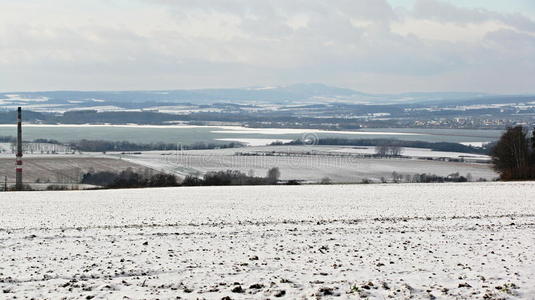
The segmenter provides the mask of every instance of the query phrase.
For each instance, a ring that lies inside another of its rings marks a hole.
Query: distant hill
[[[48,103],[64,103],[68,101],[90,101],[98,103],[103,101],[120,103],[125,102],[133,103],[154,102],[189,102],[197,104],[207,104],[224,101],[255,102],[271,102],[284,103],[292,101],[305,101],[320,97],[338,99],[350,99],[354,96],[366,96],[366,94],[348,89],[333,87],[321,84],[297,84],[295,85],[276,87],[258,87],[227,89],[204,89],[182,90],[136,91],[55,91],[33,92],[20,92],[0,93],[0,98],[5,98],[4,102],[21,100],[38,101],[46,99]]]
[[[68,109],[101,106],[116,106],[120,108],[143,108],[170,104],[190,103],[198,105],[211,104],[220,102],[235,103],[257,103],[292,104],[338,102],[370,104],[391,104],[438,103],[442,104],[453,103],[493,103],[512,102],[522,100],[524,96],[500,96],[481,93],[467,93],[447,92],[425,93],[379,94],[369,94],[350,89],[334,87],[322,84],[314,83],[310,84],[298,84],[286,86],[215,89],[171,90],[145,91],[57,91],[0,93],[0,108],[12,109],[19,105],[36,107],[58,111]]]

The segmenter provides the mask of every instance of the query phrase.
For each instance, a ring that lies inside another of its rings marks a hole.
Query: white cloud
[[[514,27],[497,21],[487,21],[480,23],[472,23],[462,24],[446,22],[439,22],[434,20],[416,19],[407,19],[402,22],[394,23],[391,28],[393,32],[405,36],[413,35],[419,38],[427,40],[439,40],[453,42],[477,43],[484,39],[487,34],[504,29],[514,30]]]
[[[313,81],[341,85],[372,92],[390,92],[412,90],[475,90],[493,92],[535,92],[534,87],[523,78],[535,75],[533,38],[535,34],[535,23],[526,16],[479,9],[465,9],[433,0],[417,0],[414,9],[394,9],[384,0],[174,0],[80,0],[75,2],[66,0],[18,1],[0,0],[0,90],[73,89],[149,89],[265,85]],[[493,68],[506,69],[509,76],[499,84],[487,74]],[[468,87],[463,80],[468,73],[473,84]]]

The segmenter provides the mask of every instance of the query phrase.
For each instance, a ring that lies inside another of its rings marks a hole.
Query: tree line
[[[158,151],[177,150],[178,145],[175,143],[136,143],[125,141],[92,140],[85,139],[64,143],[53,139],[40,138],[29,141],[24,141],[24,143],[49,144],[66,146],[76,151],[91,152],[127,151]],[[180,145],[181,150],[205,150],[214,149],[237,148],[245,146],[239,142],[222,143],[213,143],[197,142],[189,145]],[[12,136],[0,136],[0,143],[16,143],[16,138]]]
[[[110,171],[98,172],[90,171],[82,176],[81,183],[98,186],[110,189],[135,188],[164,187],[191,186],[218,186],[241,185],[272,185],[279,184],[281,174],[279,168],[274,167],[268,170],[265,177],[259,177],[252,175],[248,175],[236,170],[216,171],[206,173],[203,177],[187,176],[182,180],[172,174],[156,173],[149,169],[139,171],[129,168],[121,172],[108,172]],[[289,182],[288,184],[296,184],[297,182]]]
[[[373,147],[377,147],[382,150],[389,151],[386,147],[393,147],[397,149],[402,148],[426,148],[434,151],[455,152],[477,154],[488,154],[493,145],[489,144],[484,147],[474,147],[457,143],[443,142],[410,141],[391,139],[356,139],[334,138],[322,138],[317,141],[317,145],[338,146],[350,146]],[[297,139],[288,143],[276,142],[273,143],[274,146],[281,145],[302,145],[305,143],[301,139]]]
[[[177,150],[178,145],[175,143],[134,143],[126,141],[88,140],[85,139],[68,143],[70,147],[78,151],[93,152],[126,151],[158,151]],[[244,147],[241,143],[234,142],[228,143],[210,143],[199,142],[189,145],[182,145],[179,147],[183,150],[201,150],[214,149],[233,148]]]

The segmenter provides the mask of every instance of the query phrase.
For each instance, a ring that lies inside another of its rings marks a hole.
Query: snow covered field
[[[301,180],[309,182],[320,182],[325,176],[337,183],[351,183],[360,182],[364,179],[379,181],[381,177],[390,178],[393,171],[405,175],[413,175],[417,173],[435,174],[441,176],[446,176],[457,172],[464,176],[470,173],[475,180],[481,178],[492,180],[499,176],[491,168],[491,164],[481,163],[474,163],[469,161],[488,161],[488,156],[447,152],[437,152],[424,149],[405,148],[403,154],[415,159],[390,159],[364,158],[358,155],[375,153],[375,149],[371,147],[312,146],[266,146],[262,147],[252,147],[208,150],[174,151],[149,151],[139,155],[122,155],[117,153],[114,155],[132,163],[183,176],[190,174],[196,175],[211,171],[238,170],[245,173],[252,171],[258,176],[264,176],[269,168],[276,167],[280,168],[283,180]],[[467,162],[453,162],[416,159],[420,157],[435,158],[439,157],[456,158],[465,158]],[[247,156],[238,154],[270,153],[271,152],[296,154],[292,155]]]
[[[163,299],[179,297],[186,299],[205,299],[330,298],[357,299],[361,297],[378,299],[535,299],[535,183],[471,183],[465,184],[222,187],[102,191],[84,192],[4,193],[0,195],[0,298],[95,299]]]
[[[93,155],[40,155],[42,154],[35,155],[29,154],[24,156],[24,177],[25,182],[33,185],[37,181],[44,183],[71,183],[75,184],[79,183],[81,175],[91,170],[96,171],[112,171],[119,172],[131,167],[136,170],[144,168],[143,166],[137,165],[130,162],[97,154]],[[0,155],[0,175],[3,183],[4,174],[11,185],[15,182],[14,158]]]

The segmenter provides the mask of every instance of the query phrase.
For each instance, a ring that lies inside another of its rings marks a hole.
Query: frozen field
[[[164,299],[181,297],[185,299],[239,299],[296,298],[389,299],[535,299],[535,183],[473,183],[465,184],[308,186],[224,187],[80,192],[0,193],[0,298],[73,299]]]
[[[100,155],[26,155],[24,158],[24,178],[25,182],[30,184],[38,181],[42,182],[61,183],[78,183],[81,175],[91,170],[97,171],[113,171],[118,172],[128,168],[141,169],[145,167],[130,162]],[[15,161],[14,157],[0,156],[0,175],[3,183],[4,174],[10,184],[15,183]]]
[[[117,155],[130,162],[163,171],[183,176],[190,174],[203,174],[210,171],[218,171],[230,169],[248,173],[252,170],[256,176],[264,176],[269,168],[279,167],[281,171],[281,179],[286,180],[296,179],[311,182],[320,182],[325,176],[337,183],[351,183],[360,182],[364,179],[379,181],[381,177],[390,178],[393,171],[406,175],[413,175],[417,173],[435,174],[441,176],[446,176],[457,172],[464,176],[470,173],[475,180],[482,178],[489,180],[498,177],[489,164],[468,162],[452,162],[416,159],[420,157],[445,157],[452,158],[469,157],[473,160],[488,161],[488,156],[456,153],[450,152],[436,152],[424,149],[405,149],[404,155],[413,157],[415,159],[388,159],[362,158],[357,154],[373,154],[376,150],[369,148],[357,149],[353,147],[325,146],[284,146],[278,147],[267,146],[226,149],[182,151],[161,151],[145,152],[141,155]],[[273,152],[293,153],[291,155],[249,156],[237,155],[235,153],[268,153]]]

